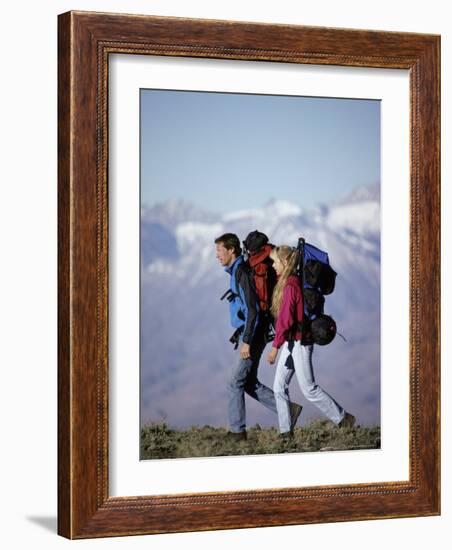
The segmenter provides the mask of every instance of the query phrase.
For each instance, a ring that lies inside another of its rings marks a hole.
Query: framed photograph
[[[58,313],[58,532],[67,539],[433,515],[440,514],[440,213],[439,76],[440,38],[432,35],[69,11],[59,16]]]

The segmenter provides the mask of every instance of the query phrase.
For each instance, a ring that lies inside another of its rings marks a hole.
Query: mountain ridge
[[[141,355],[142,383],[142,421],[160,420],[161,411],[168,415],[168,421],[180,427],[194,423],[225,425],[227,376],[235,356],[228,339],[232,331],[229,325],[227,306],[218,299],[228,286],[228,277],[215,257],[214,239],[225,232],[236,233],[242,241],[250,231],[258,229],[266,233],[272,243],[295,245],[299,236],[328,252],[332,266],[338,274],[336,290],[326,301],[327,310],[337,321],[339,331],[347,337],[347,345],[336,338],[331,345],[317,350],[319,374],[335,396],[337,392],[363,423],[373,424],[379,421],[380,301],[380,214],[379,193],[369,186],[336,203],[306,210],[285,201],[269,201],[264,207],[247,209],[221,216],[206,212],[184,201],[143,210],[142,222]],[[274,417],[248,399],[250,415],[263,425],[273,425]],[[273,372],[263,358],[258,372],[271,386]],[[308,405],[305,409],[307,419],[312,418],[317,411]]]

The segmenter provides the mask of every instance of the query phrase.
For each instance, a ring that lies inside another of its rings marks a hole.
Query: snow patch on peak
[[[333,205],[338,206],[346,204],[358,203],[367,202],[380,202],[380,184],[378,183],[368,185],[363,185],[355,189],[350,193],[346,196],[332,203]]]
[[[167,226],[173,226],[179,223],[191,221],[213,223],[216,219],[215,213],[204,211],[191,203],[183,199],[172,199],[162,203],[158,203],[151,207],[145,207],[141,209],[141,217],[144,222],[149,222],[160,223]]]
[[[350,228],[355,232],[363,234],[378,233],[380,229],[380,206],[379,202],[370,201],[347,204],[336,206],[329,211],[327,218],[328,226],[332,229]]]
[[[177,274],[176,263],[168,261],[164,259],[160,259],[151,263],[145,268],[145,272],[149,274],[169,275],[173,276],[173,275]]]
[[[195,245],[199,246],[200,243],[204,244],[207,241],[212,241],[223,232],[223,227],[220,223],[210,224],[198,222],[186,222],[178,225],[175,229],[176,237],[179,245]]]
[[[242,209],[242,210],[231,212],[224,214],[222,218],[224,222],[229,222],[253,218],[261,220],[271,218],[286,218],[300,216],[303,210],[297,205],[289,201],[283,200],[272,199],[261,208]]]
[[[256,218],[261,219],[265,217],[265,212],[261,209],[247,209],[225,213],[222,217],[223,222],[231,222],[246,219],[252,218]]]
[[[265,204],[265,209],[270,215],[274,215],[280,217],[284,217],[299,216],[302,212],[301,208],[297,205],[292,202],[285,200],[280,200],[274,199]]]

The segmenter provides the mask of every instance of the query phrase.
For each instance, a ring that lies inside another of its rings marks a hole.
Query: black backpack
[[[302,332],[302,344],[306,345],[315,343],[319,345],[327,345],[333,340],[337,332],[336,323],[331,316],[324,314],[325,295],[331,294],[334,290],[337,273],[331,268],[327,253],[306,242],[304,238],[299,237],[298,244],[299,258],[297,268],[297,274],[300,278],[303,295],[304,309],[303,321],[300,328]]]

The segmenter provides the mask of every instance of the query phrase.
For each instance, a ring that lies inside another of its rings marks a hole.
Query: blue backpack
[[[300,278],[304,304],[304,319],[302,324],[303,344],[316,343],[320,345],[325,345],[331,342],[336,334],[336,323],[332,317],[324,314],[325,295],[331,294],[334,290],[337,273],[330,267],[328,254],[314,246],[305,242],[305,239],[300,237],[298,241],[299,259],[297,267],[297,273]]]

